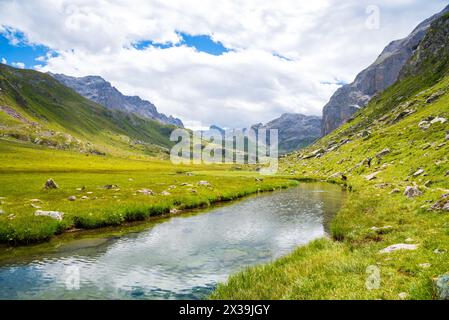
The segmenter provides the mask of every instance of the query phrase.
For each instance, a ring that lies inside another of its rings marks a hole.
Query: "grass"
[[[417,125],[430,116],[449,119],[449,69],[445,53],[436,58],[425,54],[415,55],[416,70],[420,70],[418,74],[408,72],[400,81],[372,100],[370,104],[355,115],[354,119],[307,149],[284,157],[280,165],[284,173],[297,178],[322,179],[345,186],[350,192],[347,200],[333,222],[331,228],[332,238],[319,240],[298,249],[291,254],[269,264],[250,268],[230,277],[227,283],[220,284],[211,298],[218,299],[436,299],[432,279],[449,272],[449,212],[431,210],[432,205],[449,193],[449,142],[446,137],[449,132],[449,122],[432,124],[426,131]],[[397,243],[416,244],[418,248],[412,251],[402,250],[387,254],[378,253],[384,248]],[[370,291],[365,284],[370,275],[371,266],[377,267],[380,273],[380,286]],[[417,185],[423,194],[410,200],[404,194],[405,187]],[[306,159],[302,158],[318,149],[329,150],[320,157]],[[387,147],[391,152],[378,159],[377,154]],[[433,102],[426,101],[437,92],[443,94]],[[378,172],[375,179],[368,181],[365,176]],[[413,111],[404,117],[397,117],[405,110]],[[334,149],[330,148],[343,141],[348,142]],[[421,175],[413,176],[418,169],[425,170]],[[370,166],[367,158],[372,158]],[[420,57],[425,60],[416,62]]]
[[[221,166],[176,166],[167,161],[151,159],[141,160],[108,156],[88,156],[76,152],[53,150],[38,146],[12,141],[0,140],[0,161],[3,165],[0,169],[0,186],[1,208],[4,212],[0,217],[0,242],[16,245],[33,243],[46,240],[56,234],[75,228],[88,229],[119,225],[127,222],[145,220],[150,217],[166,214],[172,209],[183,210],[209,206],[216,202],[233,200],[247,195],[286,187],[296,183],[283,178],[265,178],[259,182],[254,178],[259,175],[254,171],[233,171]],[[41,210],[65,212],[64,219],[60,222],[47,217],[38,217],[33,214],[37,209]],[[51,177],[60,185],[58,190],[43,190],[44,182]],[[137,191],[144,189],[151,189],[155,195],[145,195]],[[207,180],[211,186],[197,185],[200,180]],[[104,188],[105,184],[119,186],[110,190]],[[77,201],[68,201],[69,196],[76,196]],[[165,190],[170,195],[162,195]],[[30,202],[37,198],[40,202]],[[82,196],[89,197],[82,201]]]

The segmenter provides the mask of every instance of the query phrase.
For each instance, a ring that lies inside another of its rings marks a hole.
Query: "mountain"
[[[417,26],[410,35],[403,39],[391,42],[383,51],[374,63],[357,75],[353,83],[345,85],[337,90],[323,109],[322,135],[327,135],[351,118],[352,115],[367,104],[373,97],[395,83],[402,69],[405,64],[413,54],[425,35],[432,22],[436,20],[449,11],[449,5],[441,12],[427,19]]]
[[[337,211],[337,215],[323,216],[324,221],[330,221],[330,238],[315,241],[298,249],[293,253],[268,265],[250,268],[230,278],[228,284],[219,286],[213,297],[220,300],[295,299],[415,300],[448,299],[449,241],[449,13],[435,20],[428,29],[422,40],[399,73],[398,81],[377,95],[348,122],[310,146],[280,159],[280,173],[300,180],[325,181],[340,185],[345,191],[342,206],[331,204],[322,208],[327,212]],[[381,284],[374,290],[367,290],[366,274],[375,275],[381,275]],[[299,291],[297,282],[291,279],[301,279]],[[335,201],[340,197],[329,197]]]
[[[106,108],[92,101],[85,98],[59,82],[49,75],[32,70],[21,70],[0,63],[0,136],[59,149],[68,149],[82,152],[100,154],[108,153],[133,154],[157,154],[169,148],[172,144],[169,139],[170,133],[175,127],[170,125],[166,125],[154,120],[143,118],[135,114]]]
[[[178,127],[183,127],[183,124],[181,120],[158,112],[155,106],[151,102],[144,100],[137,96],[128,96],[124,95],[103,78],[98,76],[74,77],[68,76],[61,74],[56,74],[48,73],[67,87],[71,88],[86,98],[91,100],[110,109],[119,110],[136,114],[143,117],[159,121],[160,122],[166,124],[174,125]]]
[[[257,131],[260,129],[264,129],[268,130],[273,129],[278,129],[279,151],[280,155],[308,146],[321,136],[321,118],[317,116],[307,116],[302,114],[290,113],[285,113],[278,118],[271,121],[264,125],[261,123],[253,125],[251,128]]]

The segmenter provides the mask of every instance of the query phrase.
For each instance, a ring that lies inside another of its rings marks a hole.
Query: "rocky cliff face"
[[[51,74],[53,77],[64,85],[74,90],[78,93],[86,98],[106,107],[111,109],[115,109],[136,114],[143,117],[159,121],[161,123],[174,125],[179,127],[183,127],[183,124],[181,120],[158,112],[156,108],[151,102],[144,100],[137,96],[128,96],[124,95],[104,79],[98,76],[72,77],[61,74]]]
[[[322,135],[327,135],[349,119],[359,109],[365,106],[371,99],[375,95],[383,91],[394,83],[397,79],[403,67],[413,54],[424,37],[432,22],[433,22],[449,11],[449,5],[441,12],[424,21],[417,26],[409,36],[403,39],[391,42],[383,51],[374,63],[357,75],[354,82],[343,86],[337,90],[323,109]]]
[[[280,117],[264,125],[260,123],[252,126],[251,128],[255,130],[264,129],[268,130],[271,129],[278,129],[279,153],[284,154],[307,146],[314,142],[318,138],[320,137],[321,129],[321,118],[317,116],[307,116],[302,114],[286,113]]]

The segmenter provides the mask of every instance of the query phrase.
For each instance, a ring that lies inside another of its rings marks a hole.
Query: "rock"
[[[416,110],[403,110],[394,118],[392,122],[395,123],[416,112]]]
[[[181,183],[181,187],[182,186],[192,187],[193,185],[189,183]]]
[[[428,188],[434,183],[430,180],[429,180],[425,182],[424,185],[427,189]]]
[[[396,194],[401,192],[401,190],[396,188],[394,189],[389,193],[392,194]]]
[[[389,253],[400,250],[415,250],[419,247],[415,244],[394,244],[396,245],[392,245],[379,251],[379,253],[383,254],[385,253]]]
[[[178,209],[174,208],[170,210],[171,215],[172,214],[176,214],[180,212]]]
[[[170,185],[168,188],[168,190],[176,189],[176,186],[174,185]]]
[[[381,171],[376,171],[378,172],[375,172],[366,176],[365,177],[366,180],[369,181],[376,179],[376,177],[380,172]]]
[[[420,268],[427,269],[431,267],[432,265],[429,263],[422,263],[418,265]]]
[[[386,155],[392,152],[391,151],[389,148],[386,148],[384,149],[378,153],[376,154],[376,158],[380,159],[379,160]]]
[[[426,103],[429,104],[437,100],[443,95],[444,95],[445,92],[441,90],[440,91],[433,93],[430,97],[426,99]]]
[[[446,252],[446,250],[440,249],[438,248],[433,251],[435,255],[436,254],[445,254]]]
[[[431,124],[429,123],[431,122],[427,121],[423,120],[424,121],[421,121],[418,125],[419,128],[423,130],[425,130],[429,129]]]
[[[197,193],[197,190],[193,189],[189,189],[188,191],[192,193]]]
[[[90,195],[94,193],[92,192],[86,192],[86,194]]]
[[[446,141],[449,141],[449,132],[447,132],[445,138]]]
[[[47,180],[44,186],[45,189],[58,189],[59,187],[55,181],[51,178]]]
[[[77,197],[76,199],[76,196],[69,196],[68,199],[68,201],[76,201]]]
[[[255,181],[258,182],[263,182],[263,179],[259,178],[255,178]]]
[[[438,299],[443,300],[449,300],[449,274],[446,274],[434,279],[434,283],[436,294]]]
[[[187,171],[186,176],[193,176],[194,174],[190,172],[188,172]]]
[[[140,189],[142,190],[138,190],[137,192],[145,195],[153,195],[155,194],[152,190],[148,189]]]
[[[370,136],[371,134],[371,132],[367,130],[363,130],[360,135],[362,138],[365,138]]]
[[[36,205],[32,203],[31,202],[30,206],[35,209],[41,209],[41,207]]]
[[[171,195],[172,194],[167,191],[164,191],[160,193],[162,194],[160,195],[167,196]]]
[[[443,195],[440,200],[439,200],[435,203],[432,205],[431,210],[442,211],[449,211],[449,195]]]
[[[400,298],[398,299],[405,300],[408,298],[408,294],[404,292],[400,292],[402,293],[399,293],[398,297]]]
[[[424,171],[423,169],[418,169],[413,175],[413,177],[417,177],[425,172]]]
[[[0,209],[0,215],[6,214],[5,213],[3,209]]]
[[[31,199],[30,202],[35,203],[43,203],[43,201],[39,199]]]
[[[404,192],[404,195],[408,197],[408,198],[412,198],[417,197],[422,195],[422,193],[417,186],[407,186]]]
[[[103,188],[107,190],[110,190],[119,188],[119,186],[117,185],[111,184],[107,184],[109,185],[105,185]]]
[[[443,124],[447,122],[447,119],[445,119],[447,118],[437,117],[430,121],[430,124],[434,124],[439,123]]]
[[[200,181],[199,180],[198,185],[203,186],[210,186],[211,184],[207,181]]]
[[[82,196],[81,199],[83,200],[87,200],[90,198],[86,196]]]
[[[64,214],[63,212],[53,211],[46,211],[38,210],[36,211],[35,212],[35,216],[47,216],[53,219],[61,221],[63,218]]]
[[[308,159],[312,158],[321,157],[325,152],[325,150],[321,148],[316,150],[315,150],[309,154],[302,157],[304,158],[301,159]]]

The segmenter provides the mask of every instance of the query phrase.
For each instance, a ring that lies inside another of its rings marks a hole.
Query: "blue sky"
[[[47,61],[40,59],[40,58],[49,54],[53,57],[57,55],[54,51],[47,47],[42,45],[33,45],[28,43],[24,34],[20,32],[13,32],[7,30],[0,35],[0,60],[5,59],[8,64],[17,66],[16,63],[23,63],[26,68],[33,68],[37,65],[45,65]],[[207,35],[191,35],[184,33],[178,33],[181,40],[180,42],[175,44],[169,43],[159,43],[151,41],[151,40],[139,41],[133,45],[137,49],[141,50],[151,46],[162,49],[166,49],[183,45],[194,48],[198,51],[217,56],[230,51],[219,42],[213,41],[211,37]]]

